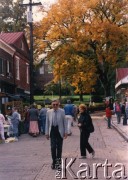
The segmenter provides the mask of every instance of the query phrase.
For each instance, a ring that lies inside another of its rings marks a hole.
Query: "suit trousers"
[[[79,130],[81,131],[80,134],[80,148],[81,156],[86,156],[86,148],[90,154],[91,153],[94,151],[88,141],[89,139],[90,133],[89,133],[85,130]]]
[[[62,149],[63,143],[63,139],[60,134],[58,128],[58,126],[52,126],[50,135],[51,145],[51,152],[53,163],[53,164],[57,164],[56,163],[59,158],[60,161],[62,154]]]

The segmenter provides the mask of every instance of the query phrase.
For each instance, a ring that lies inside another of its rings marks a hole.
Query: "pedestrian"
[[[125,119],[123,121],[123,125],[127,125],[128,113],[128,102],[126,102],[125,109]]]
[[[25,106],[24,111],[24,132],[27,133],[29,132],[29,122],[30,124],[29,119],[29,107],[27,106]]]
[[[80,116],[78,120],[78,126],[80,130],[80,149],[81,157],[79,158],[83,159],[86,158],[86,150],[88,150],[88,152],[92,155],[92,159],[95,155],[95,152],[91,146],[88,141],[89,141],[90,133],[94,132],[94,128],[90,114],[87,112],[87,108],[86,105],[82,104],[80,104],[79,107]]]
[[[18,110],[15,106],[12,110],[12,115],[10,117],[13,128],[13,136],[14,136],[16,140],[18,140],[19,134],[18,126],[19,126],[20,117],[21,117],[19,113],[18,114]]]
[[[46,116],[46,127],[45,131],[46,137],[48,140],[50,137],[51,149],[52,163],[51,168],[54,169],[57,167],[58,163],[61,164],[62,150],[63,143],[63,139],[66,139],[67,137],[67,123],[65,117],[65,113],[63,109],[59,108],[59,102],[58,100],[54,100],[52,103],[52,109],[48,110]]]
[[[64,107],[64,109],[65,113],[68,126],[68,134],[70,137],[71,133],[72,135],[71,128],[75,114],[75,107],[71,102],[71,100],[67,100],[67,103]]]
[[[3,144],[5,142],[4,129],[4,123],[6,123],[4,115],[0,113],[0,133],[2,141]]]
[[[120,124],[121,118],[121,107],[118,101],[116,100],[115,104],[114,105],[114,111],[116,115],[117,119],[117,124]]]
[[[111,127],[111,121],[112,113],[111,108],[109,103],[107,106],[106,104],[106,108],[105,112],[106,110],[106,114],[108,125],[109,130]]]
[[[29,134],[33,136],[33,137],[37,137],[39,134],[39,129],[38,122],[39,118],[38,120],[39,112],[36,107],[37,106],[33,104],[32,106],[31,104],[31,107],[28,112],[29,113],[28,116],[30,121],[29,128]]]
[[[45,104],[42,104],[42,107],[39,113],[39,118],[40,124],[39,122],[40,126],[40,130],[42,134],[43,132],[43,136],[45,134],[45,130],[46,118],[47,108],[45,108]]]

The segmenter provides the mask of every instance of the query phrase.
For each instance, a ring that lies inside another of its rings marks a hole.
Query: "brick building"
[[[51,81],[53,80],[53,74],[52,69],[49,63],[44,59],[41,63],[39,68],[37,69],[36,69],[34,78],[35,82],[35,94],[43,94],[45,85]]]
[[[25,36],[23,32],[17,32],[13,33],[1,33],[0,36],[0,109],[2,108],[2,104],[11,100],[26,98],[28,98],[30,93],[29,76],[29,49]]]

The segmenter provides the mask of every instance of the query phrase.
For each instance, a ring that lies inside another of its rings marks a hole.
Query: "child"
[[[108,120],[108,127],[110,130],[111,126],[111,120],[112,112],[109,105],[107,105],[106,108],[106,116]]]

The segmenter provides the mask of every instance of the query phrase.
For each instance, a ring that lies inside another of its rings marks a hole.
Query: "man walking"
[[[72,105],[70,100],[67,100],[67,103],[64,107],[66,118],[68,125],[68,135],[70,136],[72,134],[71,129],[71,125],[72,125],[75,112],[75,108],[73,104]]]
[[[58,100],[54,100],[52,103],[52,109],[48,110],[46,116],[46,127],[45,131],[46,137],[48,140],[50,137],[51,145],[51,150],[52,160],[53,160],[51,168],[54,169],[55,169],[58,162],[61,163],[62,150],[63,142],[63,138],[66,139],[67,137],[67,125],[65,117],[65,114],[63,109],[59,108],[59,104]]]

